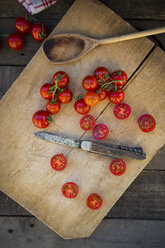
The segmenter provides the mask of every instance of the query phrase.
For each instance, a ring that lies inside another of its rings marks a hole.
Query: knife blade
[[[98,155],[111,157],[115,158],[122,157],[127,157],[142,160],[146,158],[146,155],[141,147],[130,147],[121,145],[109,144],[94,141],[86,140],[77,140],[63,136],[58,135],[53,133],[40,131],[42,132],[36,132],[34,133],[38,138],[59,144],[68,146],[74,148],[80,148],[84,150]]]

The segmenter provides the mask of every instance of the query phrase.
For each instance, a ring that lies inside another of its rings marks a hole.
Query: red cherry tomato
[[[44,24],[38,23],[39,24],[34,24],[31,29],[31,32],[32,38],[36,40],[37,41],[42,42],[48,35],[48,29]]]
[[[111,103],[117,104],[121,103],[124,99],[125,95],[123,90],[119,90],[115,92],[113,89],[109,91],[108,97]]]
[[[78,195],[79,189],[77,185],[75,183],[71,182],[69,182],[65,183],[62,187],[62,193],[65,197],[70,198],[74,198]]]
[[[99,101],[102,101],[106,99],[108,95],[108,91],[105,89],[101,89],[101,88],[100,84],[96,89],[96,93],[97,93],[99,97]]]
[[[108,128],[105,124],[101,123],[99,124],[97,124],[93,129],[93,134],[94,138],[98,140],[102,140],[106,139],[109,133],[109,129]]]
[[[48,113],[53,114],[57,114],[60,110],[61,109],[60,102],[56,101],[53,103],[52,103],[48,101],[46,105],[46,111],[47,109]]]
[[[83,88],[86,90],[91,91],[96,89],[97,87],[97,81],[95,77],[90,75],[88,76],[87,76],[83,79],[82,84]]]
[[[64,170],[67,164],[67,160],[63,154],[58,154],[54,155],[51,159],[50,162],[52,168],[57,171],[61,171]]]
[[[94,71],[94,75],[99,82],[100,83],[104,83],[110,81],[110,73],[108,69],[104,67],[100,67],[96,68],[96,70]]]
[[[90,106],[88,106],[85,102],[83,98],[81,99],[76,101],[74,105],[75,111],[78,113],[83,115],[88,113],[90,110]]]
[[[23,17],[20,17],[16,19],[15,22],[15,28],[19,33],[24,34],[28,34],[31,30],[31,23]]]
[[[53,76],[53,83],[56,84],[57,82],[58,87],[61,88],[66,88],[66,87],[69,83],[69,78],[68,74],[63,71],[57,71]]]
[[[14,33],[12,34],[8,37],[8,38],[7,42],[9,47],[14,50],[20,50],[24,47],[25,41],[23,36],[19,33]]]
[[[124,103],[119,103],[121,104],[116,105],[113,112],[116,118],[121,120],[126,119],[130,116],[131,112],[131,108],[128,104]]]
[[[86,115],[82,117],[80,121],[80,125],[82,129],[87,131],[88,130],[92,129],[95,125],[95,118],[91,115]]]
[[[119,176],[123,174],[124,174],[124,173],[126,170],[126,165],[124,161],[120,159],[115,159],[110,163],[110,167],[109,168],[111,172],[115,175]]]
[[[44,110],[39,110],[41,111],[38,111],[33,115],[32,120],[33,124],[38,128],[45,128],[49,126],[50,122],[52,122],[52,120],[49,114],[49,113]]]
[[[91,107],[92,106],[93,106],[97,105],[99,101],[99,97],[98,94],[97,94],[93,91],[88,91],[84,96],[84,100],[87,105]]]
[[[58,100],[62,103],[66,104],[70,102],[72,100],[73,94],[71,90],[67,89],[66,89],[58,95]]]
[[[47,100],[51,100],[52,98],[52,92],[49,93],[50,88],[54,86],[53,84],[47,83],[43,85],[42,86],[40,89],[40,93],[43,98]]]
[[[87,205],[90,209],[95,210],[99,209],[102,205],[103,201],[101,196],[95,193],[91,194],[87,199]]]
[[[125,85],[125,84],[127,81],[127,75],[124,71],[120,70],[118,70],[114,72],[111,74],[111,79],[115,81],[117,81],[116,84],[116,85],[121,87],[121,86]]]
[[[144,132],[151,132],[156,126],[156,122],[153,116],[149,114],[145,114],[141,116],[140,116],[138,120],[138,122],[140,129]]]

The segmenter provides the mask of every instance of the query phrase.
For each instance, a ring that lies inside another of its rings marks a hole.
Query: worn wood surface
[[[164,182],[163,180],[164,166],[165,146],[157,154],[129,188],[111,210],[108,215],[116,218],[121,217],[117,221],[120,228],[123,225],[122,218],[129,218],[163,219],[165,215],[164,200]],[[114,7],[119,15],[127,14],[124,18],[136,28],[140,30],[148,29],[154,27],[158,27],[164,24],[162,16],[160,21],[155,21],[160,19],[159,13],[163,11],[162,4],[165,1],[157,1],[156,4],[157,4],[156,9],[153,1],[148,6],[148,0],[143,1],[140,6],[141,11],[139,16],[139,6],[136,6],[137,1],[129,0],[127,3],[127,9],[123,8],[123,1],[118,1]],[[27,55],[28,59],[24,59],[24,55],[19,55],[19,53],[10,55],[12,51],[8,49],[5,43],[5,39],[3,39],[3,44],[6,48],[4,54],[2,49],[3,56],[0,55],[1,66],[0,67],[0,91],[2,96],[7,90],[19,74],[24,67],[14,65],[25,65],[33,55],[35,51],[34,49],[29,49],[31,47],[36,47],[36,51],[40,45],[38,43],[34,43],[28,36],[26,39],[26,44],[29,48]],[[16,8],[14,1],[10,0],[4,2],[0,1],[0,24],[3,23],[0,27],[0,33],[7,28],[10,32],[13,28],[14,17],[24,12],[24,8],[20,6]],[[61,18],[65,12],[71,5],[73,1],[60,0],[58,4],[41,13],[36,16],[40,21],[44,21],[49,27],[50,32]],[[7,216],[29,214],[23,208],[1,192],[0,197],[0,212],[1,216],[7,213]],[[110,246],[103,241],[110,235],[110,232],[105,233],[101,228],[96,228],[99,232],[99,247],[108,247]],[[152,38],[156,45],[165,48],[165,35],[160,35]],[[13,243],[13,247],[22,247],[19,237],[14,232],[10,237],[10,241]],[[150,247],[163,247],[164,241],[163,239],[158,246],[150,242],[150,237],[148,236],[146,240],[145,248],[149,244]],[[35,235],[32,241],[25,246],[29,247],[33,247],[33,243],[37,244],[39,247],[41,244],[39,240]],[[9,238],[7,237],[2,240],[0,238],[0,247],[6,247],[6,240]],[[58,240],[52,239],[47,247],[51,247],[59,242],[57,241]],[[37,232],[39,228],[42,238],[45,233],[41,226],[37,225]],[[49,235],[51,231],[50,228],[44,240],[48,245]],[[93,242],[91,247],[95,247],[98,244],[97,239],[98,233]],[[10,219],[10,226],[17,222],[17,217]],[[143,241],[143,229],[138,229],[138,233]],[[122,247],[132,247],[132,243],[123,243]],[[1,222],[0,227],[0,233],[2,233],[4,228],[4,223]],[[114,244],[118,247],[121,247],[121,239],[120,239]],[[155,229],[162,233],[162,228],[159,224]],[[137,241],[133,233],[137,234],[137,230],[132,232],[133,240]],[[135,8],[136,7],[137,11],[135,11],[133,17],[131,10]],[[104,3],[108,5],[112,2],[108,0]],[[22,232],[24,224],[22,224],[19,231]],[[151,224],[151,222],[148,222],[148,232]],[[151,237],[154,231],[150,230],[150,235]],[[63,243],[57,246],[60,247],[64,247]],[[134,226],[138,221],[134,219]],[[129,205],[130,201],[132,201],[133,205]],[[25,233],[23,233],[25,239],[27,237]],[[74,244],[68,243],[70,247]],[[162,175],[158,172],[162,170]],[[79,246],[83,243],[82,239]],[[49,14],[52,10],[52,16]],[[150,14],[150,20],[147,19]],[[143,186],[145,189],[143,195]],[[107,221],[111,221],[111,219],[106,219]],[[140,191],[137,189],[141,186]],[[159,7],[160,11],[156,11]],[[88,241],[86,241],[86,245],[88,245]],[[113,243],[110,247],[114,247]]]
[[[0,226],[4,226],[0,233],[0,240],[4,246],[0,246],[2,248],[25,247],[30,248],[34,248],[38,247],[43,248],[47,247],[52,248],[66,248],[70,247],[75,248],[79,247],[82,248],[100,248],[104,247],[109,248],[111,247],[116,248],[124,248],[128,247],[135,248],[152,248],[150,247],[159,248],[163,248],[165,240],[164,233],[159,231],[165,229],[165,221],[139,220],[123,220],[125,219],[119,221],[115,219],[104,219],[100,225],[94,233],[88,238],[79,239],[71,240],[65,240],[60,237],[39,221],[33,217],[16,218],[12,217],[2,217],[0,220]]]

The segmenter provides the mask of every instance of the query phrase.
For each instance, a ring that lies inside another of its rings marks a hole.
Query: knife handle
[[[121,145],[118,145],[106,144],[93,141],[82,141],[81,145],[82,149],[92,152],[102,155],[106,155],[120,157],[126,157],[142,160],[146,158],[146,155],[141,147],[129,147]]]

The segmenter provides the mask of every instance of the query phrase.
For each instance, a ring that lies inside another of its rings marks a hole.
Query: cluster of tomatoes
[[[69,77],[66,72],[61,71],[57,71],[53,76],[52,81],[54,83],[45,83],[40,89],[40,93],[41,95],[44,99],[48,100],[46,104],[46,111],[44,110],[40,110],[35,113],[32,118],[33,124],[38,128],[46,128],[53,120],[50,115],[51,114],[56,114],[60,111],[61,107],[61,103],[65,104],[69,103],[72,99],[73,98],[73,94],[71,90],[67,88],[67,87],[69,83]]]
[[[7,42],[9,47],[14,50],[20,50],[24,47],[25,43],[24,35],[31,33],[32,38],[37,41],[42,42],[48,35],[48,29],[45,24],[40,23],[34,24],[32,25],[27,16],[25,17],[20,17],[15,20],[15,28],[17,32],[14,33],[8,36],[8,38]],[[1,43],[0,46],[1,48]]]

